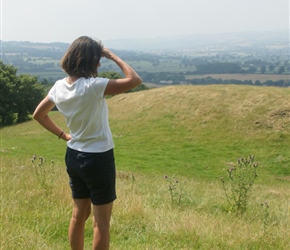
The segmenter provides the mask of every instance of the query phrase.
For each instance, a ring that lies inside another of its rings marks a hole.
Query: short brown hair
[[[86,78],[93,77],[97,77],[97,66],[101,58],[102,54],[103,46],[101,42],[98,42],[91,38],[86,36],[81,36],[72,43],[63,57],[61,61],[61,66],[64,71],[70,76],[84,77]]]

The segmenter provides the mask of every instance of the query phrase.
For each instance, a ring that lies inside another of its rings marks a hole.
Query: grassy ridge
[[[191,177],[218,178],[227,161],[235,161],[238,157],[254,154],[257,160],[263,168],[261,170],[267,181],[274,178],[282,178],[290,175],[290,152],[289,148],[290,140],[290,89],[278,88],[267,88],[231,85],[217,85],[213,86],[176,86],[154,89],[135,93],[119,95],[108,100],[110,115],[110,122],[116,147],[115,151],[118,169],[128,171],[165,174],[176,174]],[[65,148],[65,143],[52,136],[35,122],[34,121],[1,129],[2,137],[2,156],[30,157],[34,155],[44,155],[48,158],[62,160]],[[51,116],[62,129],[66,127],[64,118],[57,112],[52,112]]]
[[[290,154],[289,150],[290,134],[290,118],[289,89],[249,87],[245,86],[233,86],[218,85],[214,86],[177,86],[156,89],[128,95],[117,96],[109,100],[112,129],[116,145],[117,159],[120,167],[127,170],[142,171],[153,173],[168,173],[194,177],[217,178],[226,162],[235,160],[242,155],[254,154],[268,177],[273,178],[277,176],[289,176]]]
[[[290,109],[289,105],[290,89],[241,86],[217,85],[215,86],[174,86],[121,95],[108,99],[111,126],[116,146],[117,180],[118,199],[116,201],[112,218],[112,249],[170,249],[290,249],[289,235],[290,225],[289,211]],[[1,129],[1,228],[0,249],[68,249],[67,231],[71,210],[71,198],[63,158],[66,145],[39,126],[34,120],[26,123]],[[239,157],[248,153],[255,154],[259,165],[258,169],[259,177],[250,197],[248,210],[242,218],[228,213],[228,206],[218,177],[226,174],[227,162],[234,161]],[[92,231],[90,222],[87,223],[85,249],[91,249]],[[167,185],[176,185],[176,196],[181,196],[181,202],[172,201]],[[64,129],[66,120],[57,112],[52,112],[51,117]],[[47,162],[39,166],[39,160],[31,161],[33,154],[45,157]],[[164,174],[172,177],[173,183],[163,178]],[[261,206],[266,200],[270,207]]]

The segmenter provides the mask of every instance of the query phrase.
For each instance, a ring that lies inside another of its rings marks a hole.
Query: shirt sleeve
[[[97,78],[99,77],[95,78],[94,79],[91,83],[92,87],[92,89],[94,93],[97,97],[99,99],[104,98],[104,93],[106,88],[109,81],[109,79],[105,78]]]
[[[54,84],[52,88],[49,90],[48,95],[49,100],[55,103],[56,103],[55,100],[56,94],[55,96],[56,90],[56,84]]]

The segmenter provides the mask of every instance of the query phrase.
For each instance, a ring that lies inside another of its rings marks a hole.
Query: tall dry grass
[[[211,183],[184,178],[179,178],[178,182],[182,187],[182,198],[180,204],[171,201],[168,183],[162,176],[135,176],[135,181],[121,174],[118,179],[119,198],[116,202],[112,225],[113,235],[113,246],[117,249],[286,249],[290,246],[289,231],[289,203],[290,195],[287,188],[283,187],[259,185],[255,186],[249,200],[249,207],[244,216],[229,213],[228,207],[220,182]],[[269,207],[263,206],[266,201]]]
[[[289,249],[290,245],[289,233],[290,227],[289,205],[290,193],[286,185],[269,185],[256,184],[252,190],[247,211],[243,216],[238,216],[229,212],[221,183],[217,181],[211,182],[176,176],[172,180],[178,180],[177,184],[181,191],[181,202],[172,201],[168,186],[168,180],[159,175],[147,175],[118,171],[117,178],[117,187],[118,199],[115,201],[111,226],[111,249],[227,249]],[[34,169],[40,167],[32,164],[29,160],[13,160],[3,159],[1,171],[1,249],[68,249],[67,230],[71,209],[71,198],[63,163],[52,163],[48,160],[43,166],[43,177]],[[86,249],[91,249],[92,231],[92,222],[88,220],[86,230]],[[269,207],[262,206],[266,201]]]

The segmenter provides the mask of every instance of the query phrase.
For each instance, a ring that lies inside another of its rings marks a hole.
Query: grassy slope
[[[276,178],[285,178],[290,175],[290,152],[289,148],[290,140],[290,89],[257,87],[230,85],[213,85],[211,86],[176,86],[153,89],[135,93],[119,95],[108,100],[110,115],[110,122],[115,143],[116,160],[118,169],[127,171],[164,174],[174,174],[192,177],[205,178],[217,178],[221,175],[227,162],[231,161],[235,162],[238,157],[254,154],[261,167],[260,171],[267,181]],[[65,149],[65,143],[57,139],[38,125],[35,121],[2,129],[2,156],[15,156],[29,158],[34,154],[43,156],[49,159],[62,160]],[[65,128],[65,119],[57,112],[52,112],[52,117],[61,127]]]
[[[121,167],[130,170],[142,170],[150,172],[169,172],[194,177],[217,177],[227,161],[234,161],[241,156],[253,153],[267,175],[290,176],[289,166],[290,160],[289,144],[290,140],[290,89],[268,88],[230,85],[217,85],[215,86],[175,86],[151,90],[147,92],[141,92],[129,95],[122,95],[112,98],[109,102],[111,109],[111,121]]]
[[[116,96],[108,100],[110,110],[111,124],[116,146],[116,157],[118,170],[117,181],[118,198],[115,204],[112,220],[112,249],[235,249],[289,249],[289,169],[289,93],[289,89],[271,88],[258,88],[246,86],[181,86],[156,89],[142,92]],[[35,121],[1,129],[1,186],[0,249],[68,249],[67,231],[71,210],[71,197],[63,161],[65,143],[45,131]],[[255,184],[249,202],[247,213],[241,218],[227,212],[227,206],[221,184],[217,179],[226,163],[248,153],[255,154],[260,166],[260,183]],[[168,179],[163,179],[163,173],[180,180],[175,192],[181,192],[182,198],[180,206],[172,202],[168,190]],[[87,224],[85,249],[91,249],[92,226],[89,220]],[[38,167],[39,160],[31,163],[32,154],[41,155],[47,158],[46,163]],[[65,121],[57,111],[50,114],[61,127],[65,127]],[[260,205],[265,201],[269,204],[269,209]]]

